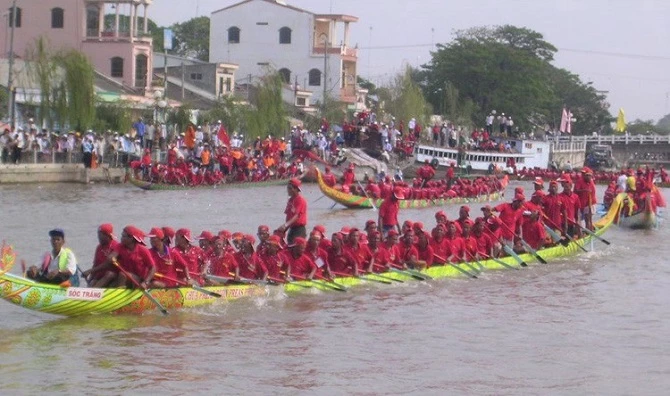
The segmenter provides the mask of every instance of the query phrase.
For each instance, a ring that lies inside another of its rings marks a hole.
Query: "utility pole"
[[[11,26],[10,41],[9,58],[8,81],[7,87],[8,91],[8,116],[10,119],[10,128],[14,129],[15,120],[14,105],[15,98],[14,94],[13,81],[14,52],[14,38],[15,30],[17,19],[16,4],[17,0],[13,0],[11,11]]]
[[[329,37],[324,38],[324,71],[323,76],[324,74],[323,83],[323,110],[325,116],[326,108],[326,104],[327,98],[326,100],[327,92],[327,67],[329,43]]]
[[[183,60],[181,63],[181,96],[182,102],[185,98],[185,66]]]

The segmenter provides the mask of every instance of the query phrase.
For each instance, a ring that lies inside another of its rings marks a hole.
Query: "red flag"
[[[217,134],[217,136],[220,142],[225,145],[229,147],[230,145],[230,141],[224,126],[222,124]]]

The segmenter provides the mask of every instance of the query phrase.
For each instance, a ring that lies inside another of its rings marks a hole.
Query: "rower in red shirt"
[[[592,222],[593,212],[593,208],[597,201],[595,184],[593,180],[593,171],[587,167],[583,167],[581,171],[582,176],[575,182],[574,192],[578,195],[580,202],[580,209],[584,219],[586,228],[591,230],[595,230]]]
[[[210,253],[205,259],[208,274],[220,277],[229,278],[231,273],[235,273],[237,265],[234,255],[234,250],[230,249],[229,243],[227,242],[225,231],[220,233],[215,237],[212,251]],[[207,283],[216,285],[221,283],[207,278]]]
[[[532,211],[528,213],[529,221],[524,221],[521,228],[523,240],[531,247],[535,250],[541,249],[546,244],[546,232],[543,225],[539,220],[539,211]]]
[[[328,258],[328,252],[320,247],[322,239],[320,231],[312,231],[308,240],[306,249],[305,254],[309,256],[314,262],[320,270],[324,270],[327,268]]]
[[[305,227],[307,223],[307,202],[301,194],[301,181],[296,178],[293,178],[289,180],[287,187],[289,198],[284,212],[286,216],[286,222],[277,228],[282,232],[288,231],[287,240],[288,244],[292,245],[295,238],[300,237],[304,239],[307,235]]]
[[[567,175],[562,178],[563,191],[560,195],[563,201],[565,210],[566,232],[570,237],[581,236],[581,230],[577,224],[579,221],[578,216],[581,204],[578,196],[572,192],[573,184],[571,178]]]
[[[502,236],[506,243],[513,246],[514,244],[514,233],[519,229],[519,220],[523,211],[523,203],[525,200],[525,195],[521,192],[516,192],[512,203],[502,203],[494,208],[495,211],[499,212],[500,221],[508,227],[502,227]]]
[[[360,243],[360,232],[357,228],[353,228],[349,230],[349,233],[344,247],[344,251],[352,256],[356,262],[358,267],[358,271],[362,271],[364,268],[368,267],[371,260],[372,256],[368,248],[368,246]]]
[[[477,254],[481,257],[487,258],[494,254],[494,242],[491,236],[485,232],[485,221],[483,217],[480,217],[475,220],[474,226],[472,232],[472,237],[474,237],[477,243]]]
[[[262,260],[259,260],[255,251],[254,250],[255,238],[251,235],[248,234],[243,237],[240,251],[234,254],[236,264],[235,275],[235,280],[244,279],[252,279],[265,280],[268,275],[268,271]]]
[[[206,270],[205,259],[205,255],[203,251],[200,247],[191,245],[192,239],[190,229],[183,228],[176,231],[175,238],[175,249],[183,258],[188,269],[189,275],[197,284],[203,284],[202,273]],[[180,280],[187,280],[185,274],[180,274]]]
[[[344,237],[342,233],[334,233],[331,238],[331,245],[327,251],[328,255],[328,260],[326,270],[326,275],[332,278],[337,273],[347,274],[351,275],[358,276],[358,265],[357,261],[346,248],[344,242],[345,235]]]
[[[281,249],[281,238],[277,235],[271,235],[267,241],[266,248],[263,253],[258,254],[259,259],[262,261],[268,271],[268,279],[278,281],[281,277],[281,271],[283,267],[283,262],[281,261],[283,257]]]
[[[565,205],[563,200],[558,193],[558,182],[554,180],[549,183],[549,193],[543,198],[542,203],[543,211],[546,216],[547,224],[553,228],[560,227],[559,231],[564,234],[566,230],[565,225]]]
[[[283,252],[282,261],[285,266],[285,274],[286,280],[290,280],[290,277],[294,277],[299,280],[306,279],[313,279],[318,269],[315,263],[306,255],[304,253],[307,243],[306,239],[299,237],[295,237],[292,243],[288,245],[288,250]]]
[[[463,239],[459,236],[457,232],[456,223],[452,221],[448,223],[447,230],[445,237],[446,242],[449,247],[450,256],[445,258],[449,262],[456,263],[460,262],[462,257],[463,257],[465,246]]]
[[[388,252],[381,242],[382,237],[380,231],[373,231],[368,234],[368,247],[372,256],[369,265],[365,270],[368,272],[384,272],[388,267],[390,260],[390,256]]]
[[[179,286],[177,268],[179,268],[181,273],[185,274],[186,281],[190,280],[186,264],[180,254],[167,246],[163,241],[165,234],[161,228],[153,227],[149,233],[151,247],[150,252],[153,259],[156,265],[156,279],[152,280],[151,287],[154,288],[175,287]]]
[[[417,251],[417,259],[414,265],[414,269],[421,270],[429,267],[433,264],[434,256],[434,251],[430,244],[429,235],[424,230],[420,229],[417,233],[417,242],[415,246]]]
[[[418,260],[418,253],[417,249],[414,244],[414,233],[411,228],[406,231],[401,239],[399,244],[396,245],[397,249],[397,255],[394,262],[395,264],[404,268],[415,268]]]
[[[474,259],[478,259],[478,254],[479,250],[477,238],[472,234],[472,230],[474,223],[468,219],[463,226],[463,234],[462,236],[464,248],[463,251],[463,261],[468,262],[472,261]]]
[[[440,222],[431,232],[432,237],[430,240],[430,245],[433,250],[435,256],[438,256],[446,259],[450,254],[450,247],[448,243],[445,238],[447,226]]]
[[[330,187],[334,187],[337,182],[335,175],[331,172],[331,168],[326,166],[324,175],[322,176],[324,183]]]
[[[139,229],[131,225],[124,227],[121,237],[121,242],[118,246],[116,251],[112,255],[112,260],[117,260],[119,265],[124,271],[120,270],[114,287],[122,288],[127,287],[134,287],[136,283],[141,287],[146,289],[150,285],[156,270],[156,266],[151,255],[144,242],[145,234]],[[134,278],[133,282],[129,277]]]
[[[107,223],[99,226],[97,233],[99,244],[96,248],[94,255],[93,264],[92,268],[84,272],[84,276],[87,280],[90,287],[106,287],[118,277],[118,270],[114,267],[110,267],[106,265],[111,254],[117,249],[119,244],[115,239],[113,232],[113,225]],[[107,268],[103,272],[102,268]]]

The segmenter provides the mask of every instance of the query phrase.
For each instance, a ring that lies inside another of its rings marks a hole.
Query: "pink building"
[[[41,36],[49,40],[50,46],[54,49],[74,48],[86,54],[98,72],[115,80],[143,95],[151,87],[152,73],[152,39],[148,31],[147,10],[152,0],[16,0],[16,23],[14,37],[14,53],[16,57],[27,58],[35,40]],[[12,15],[12,0],[0,0],[0,13],[3,17],[0,21],[4,26],[0,27],[0,42],[3,59],[9,56]]]

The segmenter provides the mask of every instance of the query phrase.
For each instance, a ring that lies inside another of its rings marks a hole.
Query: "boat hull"
[[[222,189],[233,188],[256,187],[274,186],[286,184],[288,179],[277,179],[255,182],[237,182],[223,183],[215,185],[206,185],[194,186],[173,184],[157,183],[136,179],[132,174],[132,172],[128,172],[128,177],[127,179],[129,183],[144,190],[181,190],[204,189]]]

